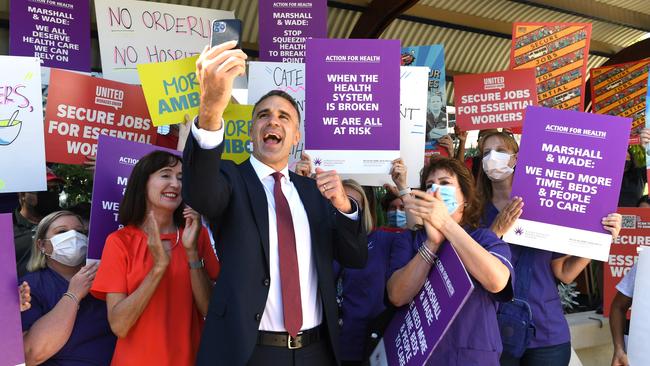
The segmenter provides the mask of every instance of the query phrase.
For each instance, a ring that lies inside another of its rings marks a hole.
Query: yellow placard
[[[230,103],[223,114],[224,124],[224,147],[222,159],[231,160],[238,164],[242,163],[249,157],[252,150],[249,134],[249,130],[252,124],[252,117],[253,105],[243,105]]]
[[[155,126],[174,124],[183,122],[185,113],[191,116],[198,114],[200,98],[200,90],[195,71],[197,56],[167,62],[143,64],[138,64],[137,68],[150,115]]]

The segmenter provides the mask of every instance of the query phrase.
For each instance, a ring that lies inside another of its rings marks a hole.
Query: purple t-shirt
[[[115,348],[116,338],[111,331],[107,318],[106,302],[93,298],[90,294],[81,300],[80,307],[77,314],[72,332],[67,342],[56,354],[41,365],[73,366],[92,365],[109,365]],[[68,289],[69,282],[63,277],[51,269],[47,268],[42,270],[30,273],[22,277],[19,282],[27,281],[31,290],[31,309],[21,313],[23,331],[27,331],[39,318],[51,311]]]
[[[433,365],[441,364],[471,366],[498,366],[502,345],[496,316],[497,302],[511,301],[513,290],[511,280],[502,291],[496,294],[489,293],[472,277],[475,288],[433,353],[428,364]],[[416,254],[422,242],[426,240],[426,234],[424,230],[419,230],[414,235],[410,232],[406,232],[397,239],[391,254],[390,273],[404,267]],[[510,251],[509,246],[488,229],[480,228],[467,233],[486,250],[500,260],[510,271],[512,277],[514,272],[510,262]],[[447,240],[441,245],[451,245]]]
[[[368,237],[368,258],[364,269],[343,269],[338,263],[334,262],[334,273],[337,284],[337,292],[341,291],[340,324],[340,359],[346,361],[362,361],[364,354],[370,322],[385,310],[384,296],[389,267],[390,251],[397,233],[383,231],[379,229],[371,232]],[[341,279],[341,288],[339,288],[338,281],[339,275]]]
[[[533,255],[532,263],[533,269],[527,301],[531,307],[536,333],[528,347],[532,348],[545,347],[567,343],[570,339],[570,331],[562,307],[555,279],[551,265],[552,260],[563,257],[564,254],[552,252],[516,245],[510,245],[512,256],[512,263],[515,267],[524,251],[532,251]],[[499,212],[493,204],[489,202],[486,206],[484,219],[487,226],[491,225]],[[515,293],[515,297],[520,297],[520,294]]]

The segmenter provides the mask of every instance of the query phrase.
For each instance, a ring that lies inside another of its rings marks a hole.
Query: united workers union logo
[[[514,231],[516,235],[520,236],[523,235],[524,231],[525,230],[521,227],[517,227]]]
[[[321,159],[317,157],[317,158],[314,159],[314,165],[317,166],[321,166],[322,162],[322,160]]]

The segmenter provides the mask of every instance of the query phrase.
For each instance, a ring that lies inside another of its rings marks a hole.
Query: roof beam
[[[516,2],[561,12],[590,19],[597,20],[619,25],[637,29],[641,31],[650,32],[650,15],[597,1],[589,0],[573,0],[569,1],[563,0],[510,0]]]
[[[416,4],[419,0],[372,0],[367,6],[355,25],[348,38],[378,38],[388,26],[389,24],[406,10]]]
[[[438,25],[478,33],[509,39],[512,38],[512,23],[508,22],[485,18],[473,15],[441,9],[430,6],[417,4],[406,11],[400,18],[406,20],[419,21],[427,24],[427,20]],[[610,57],[620,51],[622,47],[591,39],[590,44],[590,53],[600,56],[606,57]]]

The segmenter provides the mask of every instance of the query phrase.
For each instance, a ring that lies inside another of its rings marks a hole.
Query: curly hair
[[[427,186],[426,182],[429,175],[434,172],[441,169],[446,171],[456,176],[462,193],[465,199],[465,203],[461,220],[459,225],[477,229],[479,225],[482,214],[483,202],[477,194],[473,177],[471,173],[463,163],[456,159],[434,155],[429,162],[424,168],[421,173],[420,182],[420,190],[426,190]]]

